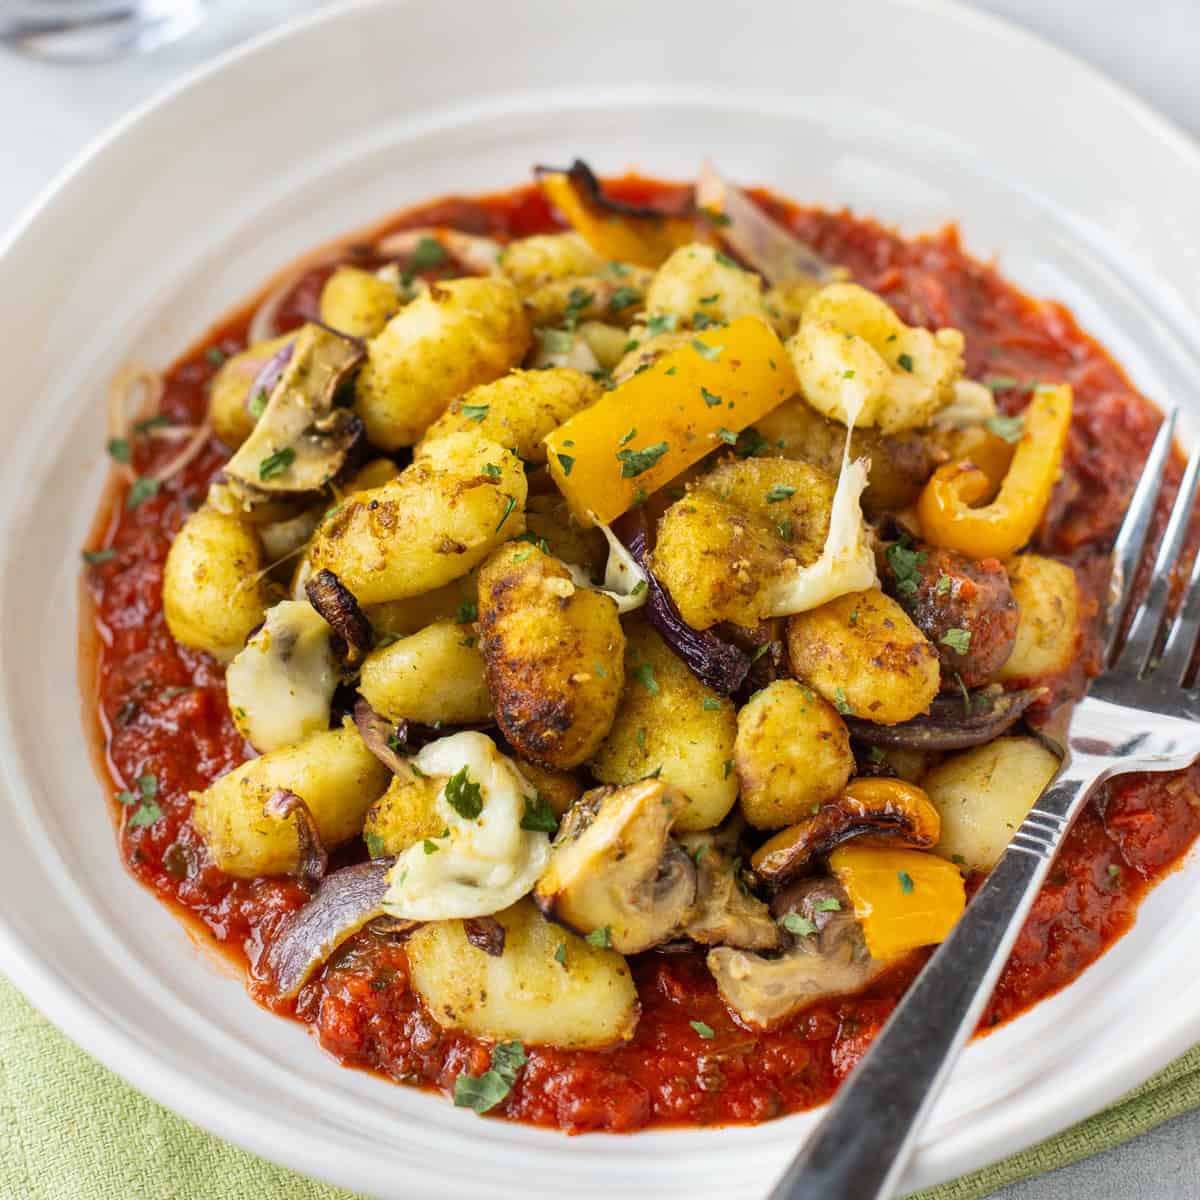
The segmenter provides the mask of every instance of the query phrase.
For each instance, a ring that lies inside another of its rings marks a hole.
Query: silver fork
[[[1097,786],[1116,776],[1136,771],[1170,771],[1188,767],[1200,754],[1200,693],[1182,687],[1200,631],[1200,555],[1176,615],[1168,622],[1170,575],[1183,550],[1200,475],[1200,450],[1189,462],[1155,561],[1149,591],[1134,613],[1122,643],[1120,633],[1172,443],[1177,409],[1163,420],[1115,544],[1104,630],[1106,671],[1094,680],[1087,695],[1052,733],[1063,758],[1058,773],[1032,809],[956,926],[917,978],[865,1056],[840,1089],[818,1127],[770,1195],[773,1200],[886,1200],[908,1160],[916,1133],[981,1016],[1014,941],[1070,825]],[[1153,657],[1166,624],[1167,636],[1160,657]]]

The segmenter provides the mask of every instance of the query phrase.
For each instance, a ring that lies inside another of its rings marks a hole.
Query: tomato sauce
[[[119,800],[114,806],[121,855],[134,876],[202,929],[246,969],[249,990],[261,1003],[311,1025],[322,1045],[345,1064],[376,1071],[398,1081],[448,1090],[461,1070],[480,1073],[489,1065],[490,1044],[441,1030],[409,988],[404,947],[369,930],[347,942],[294,1002],[278,1000],[254,975],[255,964],[282,920],[305,902],[305,892],[292,880],[235,881],[212,866],[190,821],[190,794],[253,754],[230,720],[220,665],[173,642],[161,613],[162,568],[172,538],[229,454],[215,439],[182,472],[132,509],[118,487],[94,543],[115,553],[84,571],[98,647],[85,695]],[[1031,299],[963,251],[955,228],[912,240],[849,213],[802,209],[760,190],[758,202],[822,253],[886,298],[908,323],[957,327],[966,334],[968,375],[992,381],[1007,412],[1025,406],[1029,381],[1069,382],[1075,390],[1075,414],[1061,482],[1038,537],[1039,549],[1073,563],[1094,612],[1103,564],[1158,422],[1158,414],[1062,306]],[[764,1034],[740,1027],[722,1005],[699,952],[648,953],[631,960],[643,1011],[633,1042],[607,1052],[530,1048],[529,1059],[498,1115],[574,1132],[757,1121],[822,1103],[857,1061],[927,956],[914,953],[863,994],[818,1004],[781,1028]],[[1125,776],[1079,818],[1020,935],[982,1026],[1001,1023],[1071,981],[1131,926],[1144,892],[1175,866],[1200,832],[1200,768],[1180,774]],[[439,223],[504,239],[558,228],[538,189],[529,187],[479,199],[448,199],[408,211],[373,234]],[[169,370],[160,411],[175,425],[201,422],[220,358],[245,346],[248,309],[218,328]],[[306,271],[279,309],[281,329],[313,317],[329,264]],[[679,210],[690,201],[690,189],[628,176],[612,186],[625,199]],[[170,459],[179,443],[136,436],[133,465],[139,476]],[[1057,696],[1077,694],[1098,661],[1090,641],[1078,665],[1057,687]],[[380,261],[366,240],[345,246],[345,258],[368,266]],[[333,867],[366,857],[358,843],[337,853]],[[1173,461],[1158,524],[1180,475]],[[690,1022],[703,1022],[714,1034],[703,1038]]]

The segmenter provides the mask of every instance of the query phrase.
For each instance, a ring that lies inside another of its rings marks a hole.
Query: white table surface
[[[209,21],[187,39],[152,55],[100,66],[63,69],[0,52],[0,230],[7,226],[51,179],[94,136],[187,68],[294,14],[317,7],[315,0],[215,0]],[[976,6],[1013,19],[1098,66],[1155,105],[1195,136],[1200,136],[1200,0],[973,0]],[[1179,1117],[1132,1143],[1076,1165],[997,1193],[996,1200],[1194,1200],[1200,1195],[1200,1112]]]

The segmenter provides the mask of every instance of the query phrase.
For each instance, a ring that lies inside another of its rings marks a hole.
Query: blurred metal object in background
[[[43,59],[74,63],[101,62],[129,54],[147,51],[183,36],[199,25],[204,16],[206,0],[0,0],[0,41],[8,47]]]

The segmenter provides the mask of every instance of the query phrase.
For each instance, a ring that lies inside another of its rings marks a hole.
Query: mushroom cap
[[[769,950],[779,947],[783,935],[765,903],[747,890],[740,877],[739,860],[711,831],[683,835],[679,840],[696,865],[697,883],[696,901],[681,932],[693,941],[706,945],[725,945],[752,950]]]
[[[870,838],[865,844],[897,844],[920,848],[933,847],[940,837],[941,822],[939,812],[922,788],[898,779],[860,778],[851,781],[837,796],[821,805],[813,815],[769,839],[752,855],[751,866],[758,878],[772,885],[781,885],[805,872],[815,858],[826,854],[851,838]]]
[[[669,836],[673,821],[688,803],[683,793],[655,778],[628,785],[597,788],[585,794],[568,812],[553,843],[549,864],[535,887],[534,899],[545,914],[568,928],[587,934],[607,928],[607,944],[622,954],[636,953],[667,940],[686,918],[696,898],[696,871],[691,859]]]

